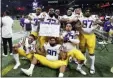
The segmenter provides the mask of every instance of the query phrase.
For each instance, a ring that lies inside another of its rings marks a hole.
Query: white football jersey
[[[95,27],[94,26],[94,22],[96,21],[96,17],[95,19],[94,16],[89,16],[91,17],[85,17],[79,18],[80,22],[83,24],[83,28],[82,26],[83,33],[88,33],[88,34],[92,33]]]
[[[67,36],[68,38],[75,39],[76,38],[76,34],[79,34],[77,33],[79,32],[75,33],[75,31],[69,31],[71,32],[64,31],[62,34],[63,37]]]
[[[19,43],[19,44],[21,48],[25,49],[26,50],[26,54],[27,54],[32,50],[35,52],[37,51],[35,50],[36,41],[34,41],[30,44],[28,43],[28,38],[22,38]],[[22,45],[24,41],[24,46]],[[24,47],[25,46],[25,47]]]
[[[76,34],[79,34],[74,32],[76,31],[69,31],[71,32],[64,31],[62,35],[64,38],[65,36],[68,37],[70,39],[76,39],[77,38]],[[76,48],[76,45],[75,45],[70,42],[65,42],[67,43],[63,43],[63,46],[66,50],[68,52],[73,49]]]
[[[36,13],[29,13],[29,15],[27,16],[31,17],[31,19],[37,18],[35,17],[37,16]]]
[[[31,33],[32,32],[37,32],[38,25],[38,21],[39,22],[41,21],[37,19],[42,18],[42,15],[41,14],[37,16],[36,13],[30,13],[29,15],[32,19],[31,23],[32,29]]]
[[[54,17],[51,17],[48,15],[44,18],[44,22],[48,22],[54,24],[60,24],[59,20],[53,16]]]
[[[58,44],[55,46],[53,47],[49,45],[51,44],[48,43],[43,45],[45,46],[44,47],[47,53],[46,58],[49,60],[53,61],[58,60],[59,55],[60,51],[60,46],[62,45]]]

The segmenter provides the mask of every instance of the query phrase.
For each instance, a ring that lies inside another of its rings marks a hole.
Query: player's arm
[[[96,19],[94,22],[94,25],[98,25],[96,24],[101,25],[104,23],[100,20],[100,19]]]
[[[69,41],[74,44],[79,44],[80,40],[77,38],[75,39],[69,38]]]
[[[66,60],[67,58],[67,54],[66,50],[63,45],[62,46],[61,45],[59,49],[60,51],[59,56],[59,60]]]
[[[38,18],[38,20],[43,21],[44,21],[45,17],[48,16],[46,12],[44,12],[40,14]]]
[[[25,42],[24,38],[21,38],[21,39],[18,43],[13,45],[13,49],[17,49],[24,45]]]
[[[67,22],[67,19],[65,15],[61,16],[60,15],[59,21],[62,22]]]
[[[36,52],[37,53],[44,56],[46,55],[46,52],[44,46],[43,47],[39,49],[37,45],[35,46]]]
[[[66,37],[66,33],[64,32],[60,35],[59,40],[62,42],[68,41],[68,37]]]
[[[44,21],[44,18],[38,18],[38,20],[43,21]]]
[[[75,30],[79,31],[80,33],[82,30],[83,25],[80,20],[78,20],[75,25]]]
[[[78,20],[78,18],[74,17],[70,19],[67,19],[67,23],[77,22]]]

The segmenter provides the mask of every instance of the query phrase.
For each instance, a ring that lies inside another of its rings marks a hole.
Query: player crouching
[[[38,48],[36,51],[37,51],[37,54],[34,54],[34,56],[29,69],[25,69],[21,68],[21,69],[26,75],[31,76],[32,76],[33,70],[36,64],[39,63],[45,66],[55,69],[59,69],[60,73],[59,72],[59,77],[63,77],[64,76],[63,72],[64,74],[67,64],[67,56],[66,52],[62,52],[60,51],[61,45],[57,43],[57,38],[51,37],[48,42],[49,43],[45,43],[43,47],[39,52]]]
[[[77,35],[80,33],[73,31],[72,30],[72,25],[71,24],[67,24],[64,32],[63,32],[61,37],[63,40],[64,41],[63,46],[65,50],[65,53],[66,51],[69,59],[69,60],[73,58],[75,62],[75,58],[78,63],[76,64],[78,64],[77,68],[77,72],[78,70],[81,74],[86,75],[86,73],[83,69],[82,71],[82,66],[84,62],[84,61],[86,58],[85,57],[80,50],[76,49],[76,45],[79,44],[80,41],[79,40],[77,37]]]
[[[35,38],[37,38],[32,34],[31,33],[28,37],[24,38],[21,39],[19,43],[14,45],[13,48],[13,56],[16,62],[16,64],[13,69],[16,69],[20,66],[19,55],[23,56],[29,59],[30,61],[32,59],[33,55],[33,54],[36,50],[35,49],[36,42]]]

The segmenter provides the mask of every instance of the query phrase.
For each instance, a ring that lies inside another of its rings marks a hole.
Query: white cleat
[[[63,78],[64,74],[60,73],[58,77],[61,78]]]
[[[27,70],[27,69],[20,68],[22,69],[20,70],[28,76],[32,76],[32,72]]]
[[[109,44],[104,41],[100,42],[97,43],[101,44]]]
[[[5,55],[3,52],[2,56],[7,57],[9,55]]]
[[[113,72],[113,66],[110,71],[111,71],[112,74]]]
[[[17,69],[20,65],[20,63],[19,63],[15,65],[13,69]]]
[[[95,74],[95,69],[93,70],[94,69],[90,69],[90,74]]]
[[[10,55],[13,55],[13,53],[10,53]]]
[[[77,69],[77,71],[78,71],[83,75],[87,75],[87,73],[81,69]]]

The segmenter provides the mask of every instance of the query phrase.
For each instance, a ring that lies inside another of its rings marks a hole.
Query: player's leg
[[[84,35],[82,34],[80,34],[79,39],[80,40],[79,47],[82,53],[85,55],[86,51],[86,39]]]
[[[63,65],[65,66],[61,66],[59,70],[60,72],[58,77],[63,77],[64,76],[64,72],[65,72],[67,66]]]
[[[78,62],[77,71],[79,71],[81,74],[86,75],[87,73],[83,70],[82,69],[83,64],[86,58],[85,57],[81,51],[76,49],[71,50],[73,51],[73,58],[76,58]]]
[[[16,44],[15,46],[14,44],[12,51],[13,49],[13,55],[14,59],[16,62],[16,64],[13,69],[17,69],[20,65],[19,56],[17,48],[18,50],[18,44]]]
[[[31,60],[31,64],[29,68],[30,69],[25,69],[21,68],[21,71],[25,73],[26,75],[31,76],[32,76],[33,70],[35,66],[38,62],[36,58],[34,57],[32,61]]]
[[[85,34],[80,34],[79,38],[80,40],[79,47],[81,51],[84,55],[86,58],[86,38]],[[84,64],[86,64],[87,60],[88,59],[85,59]]]
[[[7,56],[7,39],[6,38],[2,38],[3,42],[3,47],[4,51],[3,56]]]
[[[42,48],[42,47],[46,41],[46,37],[42,36],[40,38],[39,44],[40,42],[40,48]]]
[[[94,67],[95,61],[95,56],[94,52],[95,48],[96,40],[95,34],[90,35],[87,39],[87,46],[90,57],[91,60],[90,73],[93,74],[95,73],[95,65]]]

